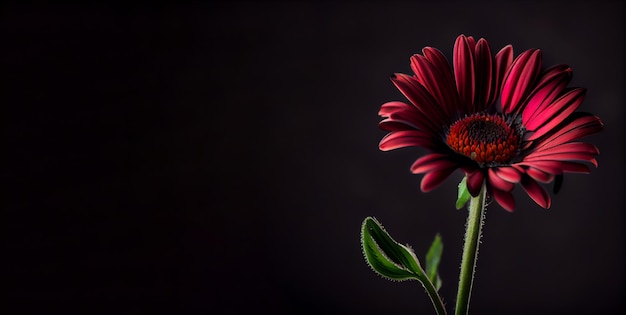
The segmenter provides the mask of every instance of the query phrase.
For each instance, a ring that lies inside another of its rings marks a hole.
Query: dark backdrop
[[[516,53],[535,47],[543,49],[545,66],[564,62],[574,68],[573,85],[590,89],[581,109],[601,116],[607,130],[589,139],[600,147],[599,168],[588,175],[569,175],[549,210],[542,210],[516,188],[517,210],[511,214],[493,204],[488,211],[471,308],[474,314],[620,313],[624,311],[624,118],[624,6],[619,1],[517,2],[294,2],[280,1],[128,6],[94,4],[4,5],[0,18],[3,131],[5,142],[3,229],[7,314],[25,313],[200,314],[264,313],[283,314],[432,313],[429,300],[417,282],[390,283],[374,274],[365,264],[359,244],[359,229],[364,216],[376,216],[398,241],[411,244],[422,258],[435,233],[442,232],[445,248],[440,272],[444,282],[441,292],[450,306],[454,303],[466,211],[453,209],[459,172],[433,193],[419,192],[420,177],[409,173],[409,166],[422,152],[415,148],[381,153],[376,146],[385,133],[377,128],[379,106],[386,101],[404,99],[389,80],[389,73],[410,71],[409,57],[425,46],[439,47],[450,59],[454,41],[460,33],[488,39],[493,50],[512,43]]]

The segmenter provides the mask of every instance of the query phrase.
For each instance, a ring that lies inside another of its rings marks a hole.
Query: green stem
[[[421,282],[424,287],[426,290],[435,308],[438,315],[446,315],[447,313],[443,302],[435,287],[428,277],[423,273],[424,277],[425,277]]]
[[[472,197],[470,201],[465,238],[462,257],[461,268],[456,305],[456,315],[466,315],[468,312],[471,292],[478,251],[479,244],[482,231],[482,226],[484,218],[486,189],[483,183],[480,193],[476,197]]]

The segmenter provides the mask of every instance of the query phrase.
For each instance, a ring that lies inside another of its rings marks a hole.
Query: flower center
[[[452,125],[449,131],[446,141],[449,147],[459,153],[464,155],[481,164],[500,163],[507,163],[516,155],[520,140],[517,130],[504,120],[503,117],[497,115],[475,114],[459,120]]]

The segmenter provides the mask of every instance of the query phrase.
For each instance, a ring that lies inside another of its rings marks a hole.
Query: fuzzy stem
[[[478,255],[478,249],[481,236],[485,210],[485,201],[486,191],[484,183],[480,192],[476,197],[472,197],[470,201],[464,244],[463,249],[460,275],[455,315],[464,315],[468,314],[470,298],[476,263]]]

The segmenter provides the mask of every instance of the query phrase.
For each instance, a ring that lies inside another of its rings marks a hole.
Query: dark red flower
[[[572,76],[572,69],[566,65],[558,65],[542,70],[541,50],[531,48],[514,58],[512,46],[503,47],[494,57],[487,41],[461,35],[456,40],[453,58],[453,71],[444,55],[437,49],[428,47],[411,57],[411,67],[416,75],[396,74],[390,79],[411,103],[389,102],[382,105],[378,114],[384,118],[379,124],[380,128],[390,132],[380,141],[379,148],[384,151],[413,146],[424,148],[431,152],[416,160],[410,170],[416,174],[425,174],[421,182],[422,191],[427,192],[437,187],[457,169],[463,170],[467,177],[467,187],[471,195],[477,196],[484,181],[489,194],[506,210],[513,211],[515,207],[512,191],[518,182],[535,202],[546,209],[550,207],[550,196],[540,183],[548,183],[568,172],[590,173],[589,162],[597,167],[596,155],[600,154],[596,146],[576,140],[600,131],[603,127],[601,120],[593,115],[576,111],[585,97],[585,88],[567,88]]]

